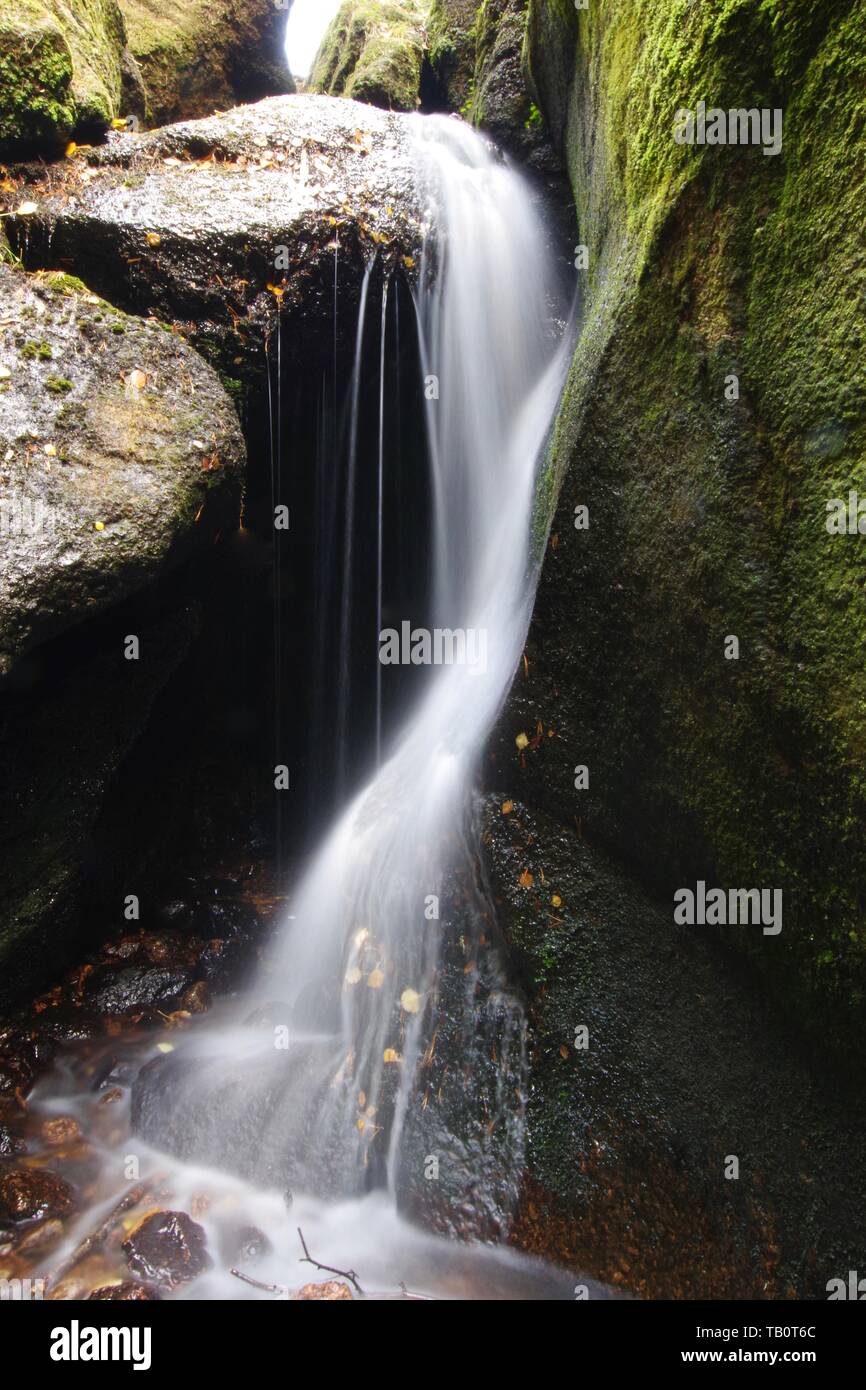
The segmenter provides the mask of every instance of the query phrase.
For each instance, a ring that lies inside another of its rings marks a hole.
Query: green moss
[[[0,148],[50,143],[68,136],[75,123],[75,106],[71,91],[73,68],[72,56],[64,35],[48,13],[39,4],[15,5],[0,18]]]
[[[79,277],[58,271],[39,272],[38,279],[50,289],[66,296],[72,296],[82,294],[89,294],[88,288]]]
[[[427,23],[427,52],[429,61],[447,98],[451,108],[469,118],[476,60],[476,27],[481,6],[474,0],[432,0]]]
[[[575,238],[590,247],[585,320],[551,451],[559,548],[548,561],[538,602],[547,636],[536,698],[593,771],[589,828],[637,861],[664,892],[700,877],[731,885],[782,888],[786,923],[778,940],[745,930],[736,937],[801,1020],[848,1049],[863,1036],[866,964],[863,884],[866,880],[866,668],[856,655],[866,644],[861,538],[826,534],[826,501],[856,487],[866,497],[866,390],[862,366],[866,263],[862,240],[866,119],[866,12],[841,3],[722,0],[715,5],[593,4],[577,18],[568,4],[531,3],[530,65],[541,109],[567,157],[581,224]],[[768,159],[756,148],[681,147],[673,139],[674,114],[704,99],[711,105],[784,109],[784,152]],[[565,768],[537,787],[549,806],[571,804]],[[569,521],[578,502],[590,506],[590,532],[576,533]],[[725,635],[739,636],[740,661],[723,660]],[[739,376],[740,401],[725,400],[725,381]]]
[[[50,345],[44,342],[38,343],[32,341],[28,341],[21,350],[21,356],[27,360],[49,360],[54,356]]]
[[[122,20],[115,0],[78,0],[74,8],[60,0],[6,0],[0,20],[0,151],[37,148],[52,152],[77,129],[103,128],[117,112],[121,86]]]
[[[419,0],[384,0],[383,4],[368,0],[346,0],[325,35],[308,83],[308,90],[341,96],[396,110],[411,111],[418,106],[422,62],[425,45],[423,26],[425,7]]]
[[[65,378],[55,376],[51,376],[45,379],[44,385],[46,389],[54,394],[65,394],[73,389],[73,383]]]

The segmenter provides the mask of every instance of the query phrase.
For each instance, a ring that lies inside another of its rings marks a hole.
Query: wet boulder
[[[256,1263],[272,1252],[273,1248],[271,1241],[261,1230],[255,1227],[247,1226],[237,1228],[229,1233],[224,1241],[226,1258],[231,1265]]]
[[[86,998],[88,1006],[97,1013],[111,1015],[132,1013],[154,1008],[164,1009],[172,1005],[193,981],[193,970],[184,966],[129,966],[120,968],[112,967],[101,967],[89,978]]]
[[[61,1115],[47,1119],[40,1125],[40,1135],[46,1145],[52,1148],[61,1148],[67,1145],[75,1143],[81,1139],[81,1130],[78,1122],[74,1117]]]
[[[202,936],[213,938],[231,939],[237,937],[251,937],[259,927],[260,920],[254,907],[249,903],[239,900],[217,900],[200,904],[195,917],[197,929]]]
[[[358,1104],[350,1082],[338,1073],[344,1056],[337,1040],[295,1040],[287,1050],[274,1048],[272,1039],[263,1036],[260,1046],[233,1047],[228,1040],[223,1053],[196,1052],[195,1045],[156,1057],[141,1069],[131,1092],[131,1124],[134,1135],[183,1160],[220,1168],[260,1185],[331,1197],[359,1193],[367,1189],[372,1160],[366,1165],[358,1129],[344,1124],[347,1106]]]
[[[33,1070],[26,1060],[20,1057],[5,1056],[0,1058],[0,1095],[26,1095],[33,1083]]]
[[[144,956],[150,964],[161,966],[194,966],[197,961],[197,943],[177,932],[167,931],[145,935],[141,943]]]
[[[211,1006],[212,998],[210,989],[207,982],[203,980],[199,980],[186,989],[178,1001],[178,1008],[192,1014],[198,1014],[207,1012]]]
[[[41,1255],[57,1245],[63,1237],[66,1229],[63,1221],[56,1219],[49,1219],[42,1222],[28,1230],[16,1247],[16,1255],[29,1257],[37,1254]]]
[[[0,291],[6,323],[0,342],[0,478],[4,525],[0,534],[0,561],[5,580],[0,601],[0,672],[7,671],[23,651],[131,594],[213,535],[213,526],[235,514],[244,449],[236,414],[216,375],[183,342],[154,323],[145,323],[118,313],[76,281],[63,276],[30,277],[0,265]]]
[[[46,1218],[64,1217],[75,1207],[75,1190],[63,1179],[49,1170],[10,1169],[0,1175],[0,1222],[16,1223]]]
[[[151,1284],[130,1280],[119,1283],[100,1287],[93,1290],[88,1297],[90,1301],[160,1301],[162,1296],[156,1287]]]
[[[352,1301],[353,1296],[349,1285],[339,1280],[329,1280],[305,1285],[293,1295],[293,1301]]]
[[[30,267],[68,264],[114,302],[189,326],[192,341],[206,350],[229,377],[238,378],[238,364],[262,365],[263,345],[281,322],[283,361],[308,365],[316,353],[332,353],[335,327],[342,346],[353,345],[355,311],[367,265],[375,258],[378,268],[410,270],[419,254],[422,218],[411,149],[412,118],[357,103],[307,94],[270,99],[203,120],[173,125],[146,135],[118,135],[106,149],[67,162],[63,172],[29,192],[37,211],[7,219],[9,238]],[[335,272],[339,299],[335,326]]]
[[[170,1289],[191,1281],[207,1270],[212,1265],[206,1249],[206,1237],[203,1228],[184,1212],[163,1211],[151,1214],[130,1235],[122,1247],[131,1271],[146,1280]]]
[[[236,937],[231,939],[215,938],[207,942],[201,954],[199,968],[204,980],[218,989],[230,987],[240,982],[250,967],[250,957],[244,940]]]
[[[0,1158],[9,1158],[18,1156],[26,1152],[27,1148],[26,1142],[6,1123],[0,1123]]]

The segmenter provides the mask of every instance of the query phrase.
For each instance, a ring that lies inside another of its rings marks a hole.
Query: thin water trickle
[[[377,644],[382,628],[383,606],[384,484],[385,428],[385,378],[388,295],[389,281],[384,280],[382,293],[379,373],[379,422],[377,492],[377,594],[375,640]],[[375,732],[376,768],[381,765],[382,737],[382,665],[378,662],[376,672],[376,728]]]
[[[377,259],[375,254],[367,264],[362,285],[359,309],[354,364],[351,383],[351,408],[342,563],[343,574],[342,587],[339,649],[340,657],[340,681],[338,693],[337,743],[338,751],[338,783],[341,790],[346,785],[348,742],[348,715],[352,686],[351,652],[355,541],[355,502],[357,482],[360,396],[366,314],[371,275]]]

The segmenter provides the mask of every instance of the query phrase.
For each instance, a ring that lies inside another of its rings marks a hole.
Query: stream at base
[[[207,1167],[181,1163],[141,1143],[130,1131],[130,1092],[123,1079],[178,1040],[175,1029],[159,1033],[137,1031],[125,1039],[70,1045],[30,1096],[28,1124],[35,1135],[48,1123],[67,1125],[70,1142],[45,1149],[45,1162],[74,1182],[88,1202],[86,1213],[67,1223],[61,1244],[16,1266],[15,1276],[49,1280],[46,1297],[83,1300],[94,1290],[120,1285],[134,1277],[166,1297],[201,1300],[286,1300],[307,1285],[335,1279],[348,1287],[347,1272],[355,1275],[354,1297],[367,1299],[528,1300],[573,1300],[577,1283],[590,1299],[621,1297],[591,1279],[559,1269],[507,1247],[465,1243],[426,1232],[403,1218],[383,1189],[346,1201],[326,1201],[302,1194],[263,1189]],[[124,1244],[150,1213],[187,1213],[204,1234],[203,1269],[193,1278],[148,1280],[148,1270],[131,1266]],[[103,1242],[64,1274],[64,1268],[84,1238],[115,1213]],[[340,1273],[331,1273],[304,1262],[300,1231],[311,1259]],[[117,1206],[131,1196],[140,1198],[120,1213]],[[116,1175],[125,1169],[128,1175],[120,1184]]]

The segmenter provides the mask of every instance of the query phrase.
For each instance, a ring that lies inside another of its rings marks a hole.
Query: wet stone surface
[[[39,211],[7,222],[11,239],[29,267],[71,260],[88,284],[118,304],[190,326],[196,346],[219,354],[221,365],[237,376],[236,362],[255,365],[278,316],[283,320],[285,349],[300,361],[331,343],[335,248],[339,256],[342,317],[349,324],[369,257],[410,272],[418,260],[423,216],[410,149],[411,116],[383,111],[357,102],[313,95],[277,97],[201,120],[180,123],[147,134],[114,136],[108,147],[54,169],[28,195]]]
[[[19,1223],[43,1218],[64,1216],[73,1210],[76,1200],[74,1191],[70,1184],[54,1173],[44,1170],[14,1168],[0,1174],[0,1222]]]
[[[122,1245],[132,1272],[170,1289],[194,1279],[210,1267],[211,1261],[206,1249],[206,1237],[203,1228],[184,1212],[157,1212],[146,1219]]]
[[[155,1286],[135,1281],[126,1281],[121,1283],[101,1287],[93,1290],[88,1297],[90,1301],[159,1301],[162,1296]]]

